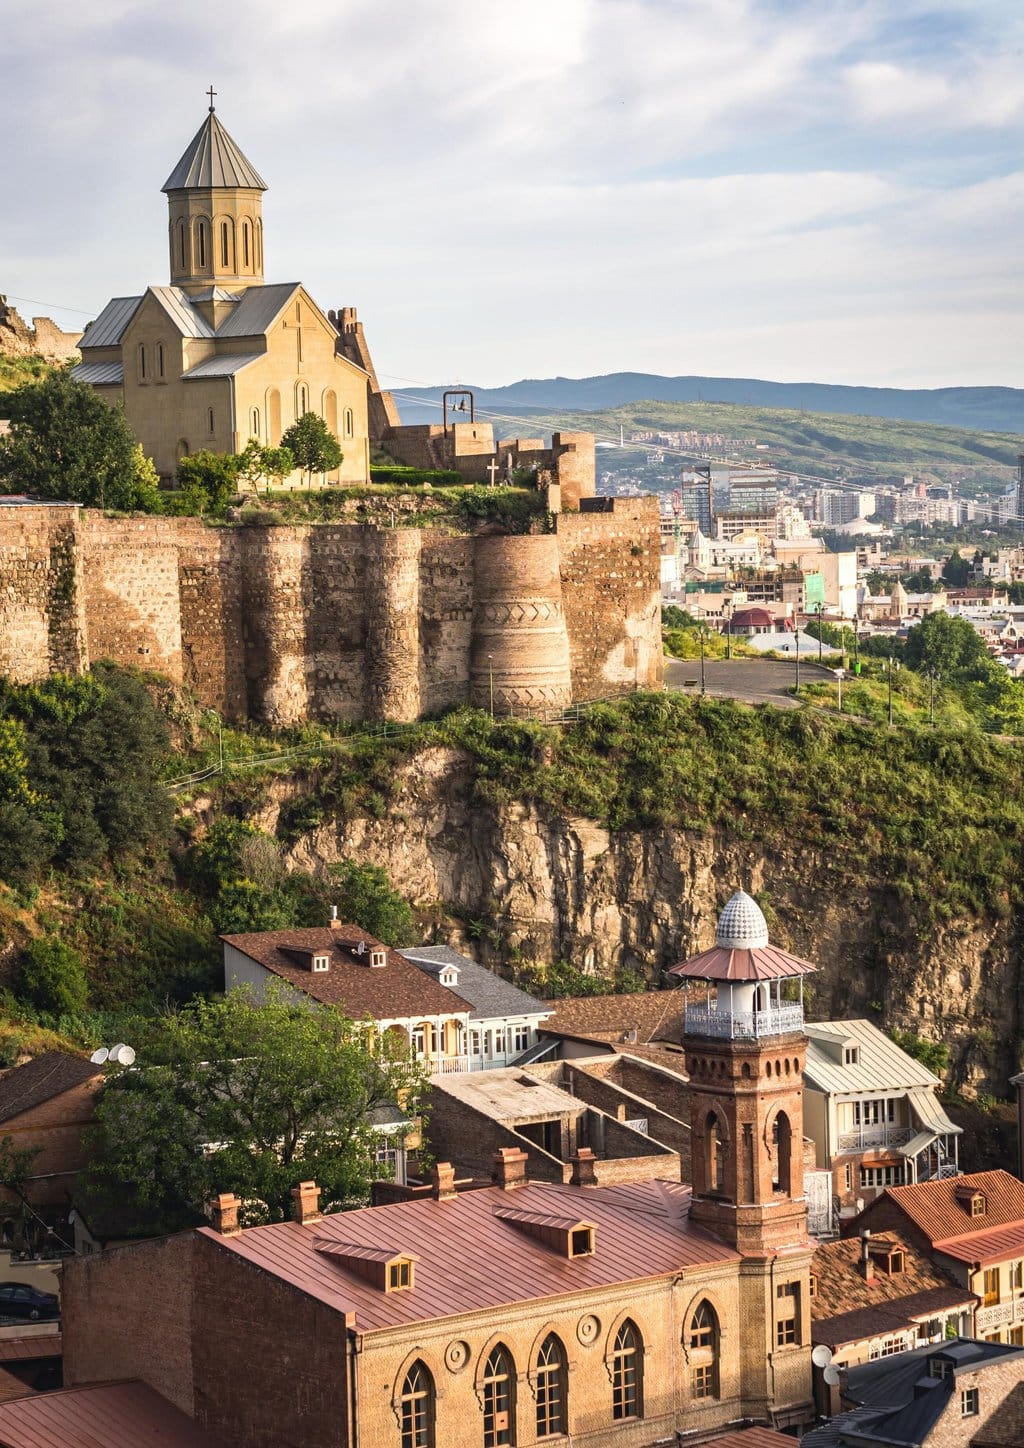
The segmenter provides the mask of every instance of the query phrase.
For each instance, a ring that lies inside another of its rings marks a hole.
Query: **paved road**
[[[798,701],[788,692],[795,683],[795,662],[770,660],[734,659],[735,660],[705,660],[705,684],[707,694],[716,697],[734,698],[748,703],[770,703],[779,707],[798,707]],[[683,690],[688,694],[700,692],[700,661],[665,660],[665,684],[667,688]],[[833,672],[801,659],[801,680],[808,682],[834,678]]]

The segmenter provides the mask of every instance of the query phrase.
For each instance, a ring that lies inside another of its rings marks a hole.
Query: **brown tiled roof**
[[[979,1299],[961,1286],[948,1285],[917,1292],[897,1300],[841,1313],[825,1319],[812,1321],[812,1341],[836,1349],[871,1338],[879,1337],[905,1330],[942,1313],[973,1305]]]
[[[302,992],[323,1003],[339,1006],[353,1019],[385,1019],[470,1013],[472,1006],[394,950],[387,947],[355,925],[339,923],[333,926],[221,936],[226,942]],[[329,954],[330,964],[328,971],[313,973],[283,952],[289,948]],[[369,967],[369,948],[386,951],[386,964],[382,967]],[[360,939],[368,948],[362,957],[354,952]]]
[[[906,1236],[895,1230],[871,1237],[871,1246],[877,1254],[888,1244],[904,1253],[904,1272],[894,1275],[887,1274],[875,1259],[873,1281],[867,1282],[859,1270],[861,1243],[857,1237],[821,1243],[815,1250],[810,1270],[817,1279],[817,1293],[811,1300],[811,1315],[814,1322],[854,1310],[895,1302],[926,1290],[950,1287],[951,1279],[920,1249]],[[962,1301],[974,1301],[973,1295],[958,1287]]]
[[[0,1445],[4,1448],[123,1448],[225,1448],[224,1439],[200,1427],[164,1398],[140,1381],[64,1389],[0,1403]]]
[[[7,1121],[69,1090],[85,1081],[102,1075],[102,1068],[86,1059],[63,1051],[50,1051],[6,1073],[0,1082],[0,1122]]]
[[[1003,1170],[997,1169],[913,1185],[887,1188],[885,1195],[906,1214],[934,1245],[947,1239],[987,1233],[995,1227],[1024,1223],[1024,1183]],[[987,1195],[987,1209],[984,1217],[972,1218],[969,1205],[958,1199],[957,1193],[973,1187]]]
[[[554,1013],[543,1025],[542,1030],[586,1037],[613,1043],[622,1042],[635,1029],[640,1044],[662,1039],[677,1042],[681,1039],[686,995],[681,991],[669,990],[587,997],[564,998],[546,1002]]]
[[[495,1311],[514,1303],[607,1289],[611,1285],[639,1281],[708,1264],[738,1260],[737,1252],[688,1223],[690,1189],[678,1183],[652,1181],[621,1188],[581,1188],[558,1184],[531,1184],[509,1193],[494,1187],[461,1194],[450,1200],[422,1199],[332,1215],[308,1226],[287,1222],[248,1229],[228,1238],[209,1228],[198,1229],[210,1242],[285,1281],[354,1320],[356,1331],[368,1332],[465,1313]],[[385,1242],[398,1253],[419,1258],[413,1290],[382,1292],[324,1251],[325,1242],[330,1239],[369,1246]],[[496,1215],[501,1209],[580,1217],[596,1227],[595,1254],[569,1259]]]
[[[689,979],[699,978],[714,981],[746,981],[790,978],[816,972],[818,967],[775,946],[768,945],[751,949],[739,949],[716,946],[671,968],[667,973]]]

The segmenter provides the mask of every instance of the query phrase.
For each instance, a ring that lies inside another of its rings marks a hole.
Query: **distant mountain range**
[[[482,410],[528,415],[603,410],[639,401],[727,403],[828,414],[856,415],[932,423],[984,431],[1024,433],[1024,390],[1006,387],[952,387],[937,389],[898,389],[811,383],[784,383],[753,379],[688,376],[668,377],[646,373],[623,372],[588,378],[525,379],[501,388],[473,388],[476,404]],[[416,395],[436,405],[423,405],[398,399],[403,422],[419,423],[439,420],[443,388],[415,389]]]

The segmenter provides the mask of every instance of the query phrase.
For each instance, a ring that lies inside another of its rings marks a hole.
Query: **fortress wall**
[[[367,714],[373,720],[414,721],[421,713],[419,657],[420,573],[421,532],[416,529],[380,529],[368,525],[360,530],[365,551]]]
[[[594,434],[589,433],[554,432],[552,436],[551,456],[553,461],[554,481],[561,487],[562,507],[568,509],[578,509],[582,498],[594,496],[596,485],[596,459]]]
[[[77,508],[9,506],[0,508],[0,673],[20,682],[32,682],[55,671],[80,672],[87,664],[84,618],[78,580],[78,557]]]
[[[307,673],[307,622],[312,605],[306,591],[308,583],[309,528],[303,527],[270,527],[250,530],[244,546],[242,574],[243,646],[245,655],[249,716],[277,727],[290,725],[308,717],[310,700]]]
[[[662,651],[660,627],[660,535],[657,499],[645,497],[633,499],[594,499],[602,510],[560,513],[555,517],[572,664],[573,696],[577,700],[597,698],[641,688],[660,688],[662,675]]]
[[[366,550],[363,536],[365,531],[360,525],[332,525],[311,530],[304,591],[307,601],[307,645],[311,714],[319,720],[358,721],[366,716]]]
[[[495,713],[564,707],[571,702],[570,656],[563,605],[559,561],[559,540],[554,534],[517,536],[486,536],[475,538],[473,635],[470,674],[470,700],[480,708],[493,707]]]
[[[179,683],[183,680],[182,636],[179,590],[179,552],[183,530],[179,520],[148,518],[111,519],[91,510],[82,510],[78,528],[83,548],[80,581],[84,599],[90,661],[109,659],[121,665],[157,669]]]
[[[181,619],[183,680],[207,706],[214,707],[228,719],[240,721],[247,717],[247,694],[243,651],[240,642],[243,635],[242,600],[242,552],[245,538],[238,530],[206,528],[200,524],[181,532],[179,554],[179,603]]]
[[[474,539],[426,531],[423,536],[420,564],[420,599],[419,662],[421,711],[429,713],[466,703],[468,699],[473,613]]]

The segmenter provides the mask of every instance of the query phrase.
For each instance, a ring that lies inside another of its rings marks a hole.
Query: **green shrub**
[[[88,984],[84,962],[78,952],[58,939],[45,937],[32,941],[23,951],[17,977],[17,989],[19,996],[36,1009],[53,1015],[82,1013],[88,1004]]]

